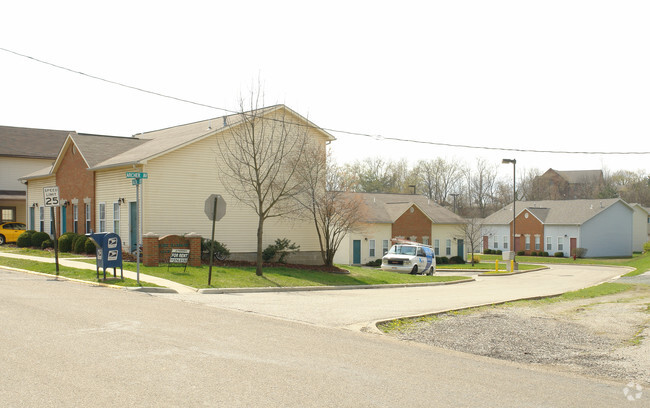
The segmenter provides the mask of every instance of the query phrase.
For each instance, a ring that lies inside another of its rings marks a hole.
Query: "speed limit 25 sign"
[[[59,196],[59,189],[57,185],[53,187],[43,187],[44,201],[44,207],[55,207],[60,205]]]

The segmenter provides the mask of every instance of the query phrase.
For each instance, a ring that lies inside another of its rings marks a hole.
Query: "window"
[[[73,207],[73,231],[74,233],[78,233],[78,205],[74,204]]]
[[[85,229],[85,233],[90,233],[91,229],[91,208],[89,203],[85,203],[85,224],[86,228]]]
[[[430,241],[429,237],[426,236],[422,238],[424,246],[425,245],[429,245]]]
[[[538,251],[540,250],[540,237],[541,236],[537,235],[535,237],[535,250]]]
[[[15,222],[16,220],[16,207],[0,207],[0,222]]]
[[[508,249],[509,241],[509,236],[504,236],[503,239],[503,247],[504,249]]]
[[[45,217],[44,212],[45,208],[43,207],[39,207],[39,230],[40,232],[44,232],[44,224],[45,220],[44,219]]]
[[[558,251],[563,251],[563,237],[558,237],[558,245],[557,247]]]
[[[530,239],[530,235],[525,235],[525,250],[530,250],[530,243],[531,243]]]
[[[383,240],[382,243],[382,249],[383,255],[387,254],[389,249],[389,240]]]
[[[113,203],[113,231],[117,234],[119,234],[120,230],[120,207],[119,203]]]
[[[436,256],[439,256],[440,254],[440,243],[438,239],[435,239],[434,242],[434,252]]]
[[[498,242],[498,238],[495,234],[493,244],[494,249],[498,249],[499,247]]]
[[[446,242],[446,255],[449,256],[451,255],[451,239],[447,239]]]
[[[371,257],[375,257],[375,240],[369,240],[369,256]]]
[[[106,217],[105,210],[105,203],[100,203],[99,206],[99,232],[106,232],[106,222],[105,215]]]
[[[550,236],[546,238],[546,251],[552,251],[552,236],[551,238]]]

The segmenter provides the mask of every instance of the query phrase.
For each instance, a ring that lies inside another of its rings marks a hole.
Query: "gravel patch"
[[[650,384],[650,286],[640,285],[633,290],[614,295],[597,298],[550,303],[528,302],[514,306],[497,306],[476,309],[472,311],[442,314],[435,319],[419,322],[390,334],[404,340],[414,341],[473,354],[528,364],[540,365],[556,369],[627,382],[632,381],[641,384]]]

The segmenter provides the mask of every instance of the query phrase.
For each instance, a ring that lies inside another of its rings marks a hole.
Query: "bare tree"
[[[305,192],[295,197],[313,221],[317,232],[324,266],[333,266],[334,257],[345,235],[358,229],[364,213],[363,204],[353,193],[342,191],[348,189],[340,169],[334,162],[330,161],[324,147],[312,145],[305,153],[306,160],[296,167],[305,188]]]
[[[474,254],[479,252],[482,247],[483,238],[482,235],[482,219],[476,218],[469,218],[465,219],[466,223],[459,226],[459,231],[463,234],[464,238],[467,243],[472,255],[471,263],[474,267]]]
[[[417,172],[419,189],[428,197],[441,205],[445,205],[449,194],[456,191],[459,183],[460,169],[458,162],[452,161],[447,161],[441,158],[436,158],[438,159],[419,162],[414,171]]]
[[[495,191],[494,191],[497,178],[497,165],[492,165],[480,157],[477,161],[475,170],[468,169],[465,173],[471,202],[475,203],[479,211],[480,217],[486,217],[488,209],[492,207]]]
[[[301,161],[308,139],[308,128],[291,122],[287,108],[282,105],[262,108],[263,99],[260,92],[251,92],[249,109],[245,111],[246,101],[240,98],[240,112],[238,116],[239,123],[232,127],[230,138],[218,139],[218,149],[222,159],[218,161],[225,189],[237,200],[253,209],[258,216],[257,241],[256,274],[262,277],[262,246],[265,221],[270,218],[283,216],[295,210],[295,202],[292,198],[302,191],[301,179],[296,176],[296,163]]]

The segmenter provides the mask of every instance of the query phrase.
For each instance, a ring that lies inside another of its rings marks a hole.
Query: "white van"
[[[402,273],[434,275],[436,267],[435,255],[432,247],[415,242],[399,242],[392,246],[386,255],[382,259],[381,269],[385,271],[393,271]]]

